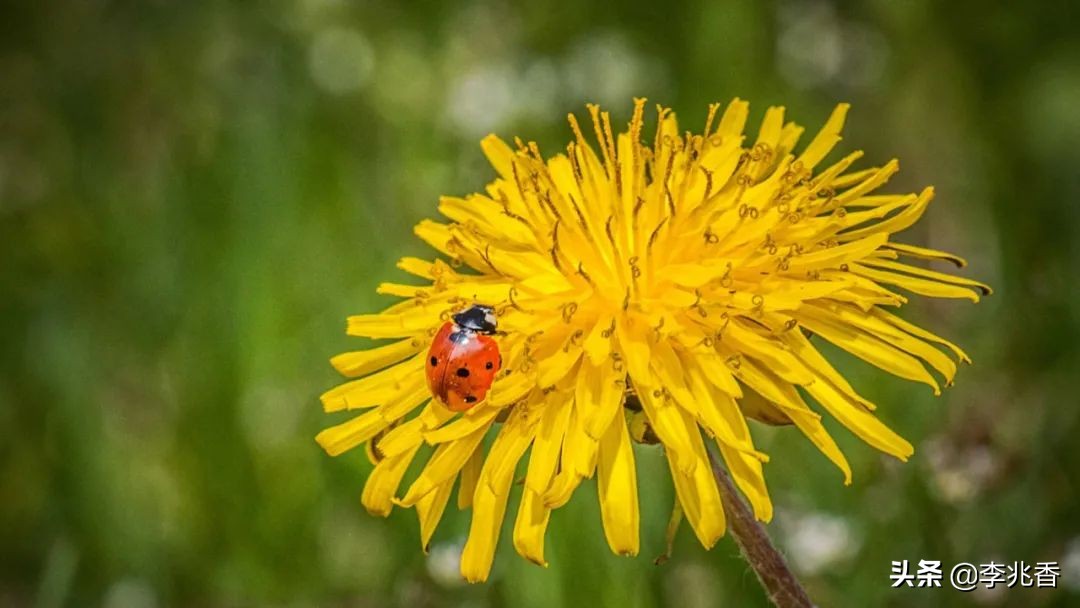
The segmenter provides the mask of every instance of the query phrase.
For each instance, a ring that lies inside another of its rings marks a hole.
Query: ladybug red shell
[[[474,305],[469,308],[452,316],[452,320],[443,325],[435,336],[429,350],[426,371],[427,383],[433,396],[453,411],[465,411],[484,400],[502,363],[498,345],[492,336],[496,330],[496,319],[492,307],[480,305]]]

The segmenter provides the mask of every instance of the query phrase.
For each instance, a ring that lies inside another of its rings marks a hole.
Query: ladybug
[[[451,316],[452,320],[444,324],[436,334],[429,350],[426,368],[426,379],[432,395],[451,410],[457,412],[466,411],[484,399],[502,365],[502,361],[497,342],[491,336],[496,333],[497,323],[493,308],[485,305],[475,305]]]

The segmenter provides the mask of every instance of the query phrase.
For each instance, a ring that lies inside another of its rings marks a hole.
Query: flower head
[[[740,100],[710,107],[703,134],[680,133],[674,114],[660,107],[654,138],[643,140],[644,100],[637,100],[627,131],[615,134],[608,114],[590,105],[595,148],[573,115],[568,118],[575,138],[563,152],[545,159],[535,143],[508,145],[492,135],[481,144],[498,175],[483,194],[441,199],[439,210],[450,222],[422,221],[415,232],[451,262],[402,258],[398,267],[422,280],[422,285],[381,284],[378,292],[405,299],[380,313],[349,318],[348,334],[396,341],[372,349],[338,355],[331,362],[345,376],[360,377],[322,395],[326,411],[365,409],[359,416],[319,433],[318,442],[333,456],[365,443],[374,467],[363,491],[363,505],[374,514],[387,515],[393,506],[416,507],[425,548],[460,477],[457,504],[474,512],[460,568],[470,582],[488,577],[516,469],[528,450],[529,454],[512,538],[520,555],[544,565],[544,536],[549,517],[585,479],[596,477],[606,540],[615,553],[633,555],[639,551],[639,514],[633,442],[654,442],[663,445],[681,509],[701,544],[710,548],[725,531],[724,511],[707,456],[706,439],[714,443],[758,519],[770,520],[772,507],[761,468],[768,457],[755,448],[746,419],[794,425],[851,479],[849,464],[821,423],[820,407],[869,444],[902,460],[912,455],[913,447],[874,416],[874,409],[820,353],[814,341],[825,340],[894,375],[938,388],[954,379],[956,360],[968,360],[960,348],[888,311],[907,302],[895,289],[932,297],[978,300],[986,285],[905,263],[909,258],[964,263],[951,254],[896,242],[892,236],[915,223],[933,198],[932,188],[917,194],[875,194],[898,169],[898,163],[852,171],[860,151],[815,172],[838,140],[848,106],[840,104],[810,144],[795,152],[803,128],[784,120],[784,108],[770,107],[753,142],[743,132],[749,106]],[[486,400],[458,415],[430,397],[424,378],[425,351],[447,316],[474,302],[495,307],[504,363]],[[421,474],[397,495],[407,468],[424,443],[435,447]],[[483,439],[489,432],[497,434],[485,454]]]

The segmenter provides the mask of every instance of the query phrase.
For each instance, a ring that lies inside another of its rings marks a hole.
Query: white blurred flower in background
[[[353,28],[335,27],[327,27],[316,34],[309,49],[308,61],[312,79],[319,88],[333,94],[347,94],[356,92],[367,84],[375,66],[375,57],[373,49],[363,34]]]
[[[823,572],[853,557],[858,551],[861,545],[861,539],[856,533],[848,519],[823,512],[807,512],[801,513],[785,510],[777,513],[777,521],[787,550],[787,554],[793,565],[800,573],[810,576]]]

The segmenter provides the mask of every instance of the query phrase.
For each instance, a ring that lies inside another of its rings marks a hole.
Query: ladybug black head
[[[497,328],[497,323],[493,308],[485,305],[473,305],[461,312],[457,313],[452,316],[454,323],[463,328],[484,334],[494,334]]]

